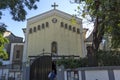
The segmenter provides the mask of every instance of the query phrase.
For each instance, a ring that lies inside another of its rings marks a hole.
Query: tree
[[[36,2],[40,1],[38,0],[0,0],[0,18],[2,18],[2,11],[6,9],[10,10],[10,14],[12,15],[12,19],[18,21],[24,21],[26,18],[27,12],[26,11],[27,7],[29,10],[33,9],[37,9]]]
[[[37,9],[36,1],[37,2],[39,2],[39,0],[0,0],[0,19],[1,19],[3,14],[2,13],[3,11],[7,9],[8,10],[9,10],[13,20],[18,21],[24,21],[26,19],[27,11],[25,10],[29,9],[29,10],[33,9]],[[5,24],[2,23],[0,26],[0,57],[5,58],[6,57],[6,53],[4,49],[5,42],[6,43],[9,41],[7,39],[3,37],[3,35],[6,30]]]
[[[77,3],[85,2],[85,5],[83,10],[83,14],[82,14],[84,18],[87,14],[88,15],[91,17],[91,21],[94,22],[93,38],[92,47],[91,46],[91,51],[87,51],[91,53],[88,54],[92,54],[93,52],[94,60],[94,65],[92,66],[96,66],[97,64],[97,57],[94,55],[98,52],[99,46],[99,45],[101,42],[103,38],[104,34],[109,34],[112,38],[112,47],[115,48],[120,48],[120,35],[119,37],[120,33],[120,7],[119,9],[120,5],[120,0],[75,0],[76,4]],[[88,50],[90,50],[89,48]]]
[[[0,24],[0,58],[5,59],[9,58],[8,57],[8,56],[5,50],[4,51],[4,46],[7,42],[8,44],[8,39],[4,37],[3,37],[5,30],[6,32],[6,27],[5,29],[6,25],[2,24]]]

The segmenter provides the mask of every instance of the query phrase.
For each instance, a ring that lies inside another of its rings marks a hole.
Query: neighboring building
[[[11,80],[13,80],[15,77],[15,80],[21,80],[22,70],[22,63],[23,65],[22,61],[23,59],[23,55],[24,47],[23,38],[16,36],[11,32],[10,31],[6,31],[4,34],[4,37],[8,38],[9,42],[9,43],[5,45],[5,49],[7,52],[9,56],[9,59],[7,60],[3,60],[3,62],[2,60],[3,64],[0,68],[0,75],[1,73],[0,79],[7,79],[8,80],[8,78]]]
[[[112,40],[112,36],[109,34],[105,34],[103,38],[104,38],[104,50],[108,51],[111,50],[115,50],[120,51],[120,47],[114,49],[112,46],[112,42],[111,44]]]
[[[99,50],[106,50],[104,51],[114,50],[111,46],[111,38],[113,38],[109,35],[105,34],[103,37],[102,41],[99,45]],[[89,47],[87,46],[92,46],[93,37],[93,33],[91,33],[88,38],[85,39],[85,48]],[[87,53],[87,50],[84,52]],[[120,50],[119,48],[116,50]]]
[[[85,45],[85,52],[87,55],[87,47],[88,47],[92,46],[93,36],[92,32],[84,41]]]
[[[7,30],[4,34],[4,38],[5,36],[9,41],[9,43],[5,45],[5,49],[7,52],[10,60],[11,45],[13,43],[23,43],[23,38],[21,37],[15,36],[12,32],[8,31]]]
[[[25,63],[22,63],[23,58],[24,44],[25,43],[12,43],[11,47],[11,51],[10,62],[11,65],[9,71],[9,75],[15,77],[13,78],[17,78],[15,79],[17,80],[21,79],[22,73],[22,65]]]

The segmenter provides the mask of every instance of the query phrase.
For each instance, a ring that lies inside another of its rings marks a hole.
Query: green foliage
[[[65,68],[75,68],[84,67],[88,66],[88,64],[87,66],[88,62],[87,58],[83,58],[77,59],[69,58],[67,59],[63,59],[57,60],[57,65],[60,66],[60,65],[64,65]]]
[[[100,40],[99,37],[103,37],[105,33],[106,34],[110,34],[112,37],[112,47],[115,48],[120,48],[120,35],[119,37],[120,33],[120,0],[80,0],[81,2],[85,2],[85,4],[82,15],[85,19],[88,15],[91,17],[91,21],[95,22],[96,18],[98,18],[98,22],[96,27],[95,25],[96,32],[98,40]]]
[[[26,19],[27,11],[25,10],[29,9],[29,10],[33,9],[37,9],[36,2],[39,2],[39,0],[0,0],[0,19],[1,19],[3,14],[2,11],[7,10],[11,10],[9,11],[12,16],[12,19],[16,21],[24,21]],[[8,56],[5,50],[4,49],[4,45],[9,42],[7,39],[3,37],[4,32],[6,31],[6,27],[5,29],[6,25],[4,24],[0,24],[0,58],[7,59],[8,57]]]
[[[120,66],[120,51],[98,51],[97,55],[96,53],[95,55],[97,59],[98,63],[98,66]],[[88,67],[89,66],[88,63],[88,59],[86,56],[85,58],[73,59],[74,58],[63,59],[57,60],[57,64],[58,66],[63,65],[64,65],[64,66],[66,69],[71,68],[71,69],[75,68],[84,67]]]
[[[29,10],[33,9],[37,9],[36,2],[40,1],[38,0],[0,0],[0,18],[1,20],[3,13],[2,15],[2,11],[4,11],[6,9],[10,10],[10,14],[12,15],[12,19],[16,21],[24,21],[26,18],[27,12],[26,11],[27,7]],[[6,25],[4,24],[0,24],[0,58],[5,59],[9,58],[8,57],[8,56],[5,50],[4,49],[4,45],[9,42],[7,38],[6,40],[5,36],[4,38],[3,35],[6,30]]]
[[[1,48],[0,46],[0,58],[5,60],[8,59],[8,55],[2,46]]]
[[[10,9],[10,14],[11,14],[13,19],[17,21],[24,21],[26,18],[27,13],[25,9],[29,8],[28,9],[30,10],[33,9],[37,9],[36,2],[40,1],[38,0],[0,0],[0,19],[2,16],[2,10],[8,9],[9,11]]]
[[[97,57],[99,65],[100,66],[120,66],[120,51],[100,51],[97,53]]]
[[[3,35],[6,30],[5,26],[1,25],[0,28],[0,58],[5,59],[9,58],[8,57],[8,56],[5,50],[4,49],[4,45],[9,42],[8,39],[3,36]]]

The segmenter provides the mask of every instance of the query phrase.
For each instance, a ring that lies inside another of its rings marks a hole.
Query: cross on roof
[[[54,7],[55,10],[57,6],[58,7],[58,5],[56,5],[55,1],[54,3],[55,4],[50,6]]]

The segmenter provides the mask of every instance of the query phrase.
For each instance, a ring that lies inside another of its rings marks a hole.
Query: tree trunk
[[[88,61],[89,59],[88,63],[89,61],[89,66],[98,66],[97,54],[99,47],[100,43],[102,42],[102,38],[104,34],[104,23],[103,26],[99,26],[100,22],[101,24],[104,19],[104,17],[100,19],[102,20],[100,21],[98,16],[96,16],[96,19],[94,24],[93,37],[92,46],[87,48],[87,53],[88,51],[87,55],[88,53]],[[96,5],[96,13],[98,11],[99,7],[99,0],[97,0],[95,1]]]

